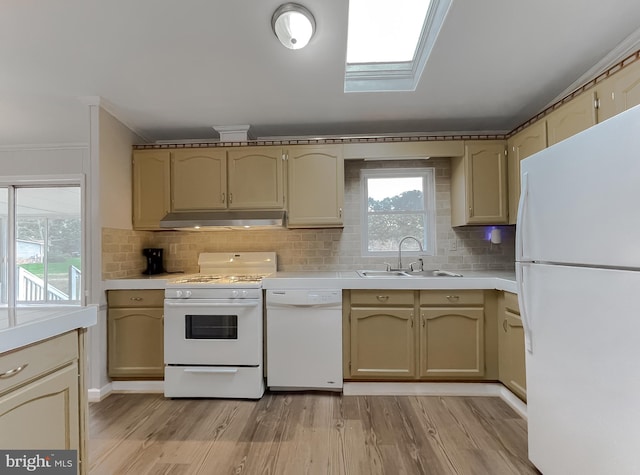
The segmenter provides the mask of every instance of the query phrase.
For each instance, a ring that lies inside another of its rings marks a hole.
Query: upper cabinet
[[[172,211],[195,211],[202,210],[223,209],[227,207],[227,161],[225,149],[207,148],[201,148],[176,150],[171,152],[171,181]]]
[[[288,166],[288,194],[289,198],[288,227],[343,227],[344,185],[344,162],[342,145],[314,145],[312,146],[291,146],[287,148]]]
[[[640,60],[637,61],[612,75],[598,85],[599,106],[598,119],[600,122],[609,118],[634,106],[640,104]]]
[[[142,150],[133,152],[133,229],[157,230],[161,219],[170,211],[194,211],[236,209],[285,209],[285,176],[282,147],[272,147],[204,148],[189,148],[173,150]]]
[[[465,142],[465,153],[463,157],[453,157],[451,161],[451,190],[452,226],[456,226],[476,224],[506,224],[508,220],[507,199],[507,169],[505,149],[506,145],[505,141],[482,140]]]
[[[520,195],[520,161],[527,157],[544,149],[547,145],[547,132],[545,120],[541,120],[514,135],[507,140],[508,162],[508,179],[509,201],[509,224],[516,224],[518,203]]]
[[[597,120],[596,113],[596,92],[592,89],[579,95],[549,114],[546,119],[548,135],[548,145],[551,146],[588,128],[596,124]]]
[[[278,147],[245,147],[228,150],[228,207],[235,209],[281,209],[285,207],[284,164],[284,156],[282,148]]]
[[[160,229],[159,222],[170,210],[171,201],[170,188],[170,150],[143,150],[134,152],[133,159],[133,229],[150,230]]]

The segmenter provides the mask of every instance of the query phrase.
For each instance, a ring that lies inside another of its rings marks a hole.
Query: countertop
[[[86,328],[97,324],[97,305],[82,307],[77,306],[9,307],[0,308],[0,354],[9,351],[79,328]]]
[[[279,272],[263,280],[262,285],[264,289],[412,289],[418,290],[427,289],[495,289],[517,293],[515,271],[466,271],[462,270],[463,277],[360,277],[355,271]],[[165,289],[166,282],[179,276],[175,274],[160,274],[155,276],[142,276],[135,278],[108,280],[103,282],[104,290],[133,289]]]

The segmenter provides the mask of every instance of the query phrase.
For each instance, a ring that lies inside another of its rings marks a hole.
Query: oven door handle
[[[222,303],[213,301],[209,302],[203,302],[202,300],[194,301],[186,299],[185,300],[176,302],[165,300],[164,305],[168,307],[182,307],[186,308],[203,307],[215,308],[230,307],[256,307],[262,304],[257,300],[236,300],[226,303]]]
[[[184,373],[199,373],[220,374],[234,374],[238,373],[238,368],[191,368],[189,369],[184,369]]]

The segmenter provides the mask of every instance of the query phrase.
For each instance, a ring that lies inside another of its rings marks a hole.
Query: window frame
[[[368,178],[422,178],[423,190],[425,231],[423,235],[413,235],[418,238],[423,246],[423,251],[413,250],[403,250],[403,254],[409,256],[436,256],[436,199],[435,168],[428,168],[387,168],[365,169],[361,170],[360,182],[361,194],[361,257],[382,257],[397,256],[399,250],[387,251],[370,251],[368,227],[370,214],[368,208]]]
[[[0,272],[5,272],[6,279],[7,297],[6,307],[11,308],[15,307],[72,306],[85,306],[87,297],[89,266],[90,266],[87,253],[87,212],[86,177],[82,174],[71,174],[63,176],[56,175],[38,176],[6,176],[0,177],[0,187],[8,189],[7,212],[7,227],[6,272],[0,269]],[[80,197],[81,241],[80,248],[82,267],[82,276],[80,294],[80,299],[72,301],[40,301],[32,303],[17,300],[17,273],[16,214],[16,189],[25,188],[50,188],[53,187],[80,187]],[[6,306],[0,302],[0,307]]]
[[[359,92],[412,91],[416,90],[420,78],[452,3],[452,0],[432,0],[426,15],[424,23],[415,49],[414,58],[410,61],[388,62],[345,63],[344,93]]]

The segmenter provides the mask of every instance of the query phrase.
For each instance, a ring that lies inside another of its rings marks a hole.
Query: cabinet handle
[[[410,314],[410,320],[412,329],[414,326],[414,321],[413,314]]]
[[[221,193],[221,202],[224,203],[225,203],[225,193],[223,193],[225,192]]]
[[[343,209],[341,208],[339,208],[339,218],[342,218]]]
[[[232,202],[232,193],[229,193],[228,198],[228,203],[231,204]]]
[[[28,363],[26,363],[13,369],[7,371],[3,373],[0,373],[0,379],[7,379],[11,377],[15,376],[25,369],[28,365]]]
[[[422,327],[426,327],[426,320],[424,315],[425,314],[421,315],[422,325]]]
[[[141,297],[130,297],[130,300],[135,301],[141,301],[144,299]]]
[[[507,332],[507,320],[506,317],[503,321],[503,324],[502,324],[504,332]]]
[[[457,301],[459,300],[459,296],[457,295],[447,295],[446,298],[451,301]]]
[[[387,301],[389,298],[389,296],[383,295],[378,295],[377,298],[379,301]]]

